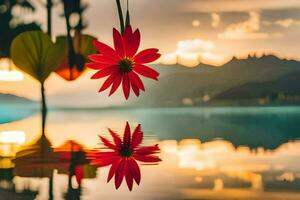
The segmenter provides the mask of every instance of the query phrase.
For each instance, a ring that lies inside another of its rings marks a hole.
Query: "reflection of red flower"
[[[95,79],[102,78],[108,76],[108,77],[98,92],[102,92],[111,86],[109,96],[113,94],[117,90],[122,82],[123,91],[125,98],[128,99],[130,92],[131,87],[136,96],[140,96],[139,95],[140,90],[145,90],[143,83],[138,75],[141,75],[151,79],[158,80],[159,73],[149,67],[144,65],[144,64],[152,62],[158,59],[160,56],[157,49],[147,49],[137,53],[140,43],[140,33],[138,29],[133,33],[131,26],[126,26],[125,32],[123,36],[115,29],[113,29],[114,49],[105,44],[98,41],[94,41],[94,45],[96,49],[101,53],[99,54],[92,55],[88,58],[93,62],[86,65],[91,69],[100,70],[90,78]]]
[[[59,147],[55,148],[54,151],[59,155],[61,162],[62,165],[65,165],[65,168],[68,169],[68,173],[74,173],[75,176],[78,184],[80,185],[82,180],[84,176],[84,170],[83,165],[87,164],[88,162],[85,155],[84,147],[80,144],[72,140],[69,140]],[[71,170],[70,166],[71,166],[75,169],[71,169],[74,171],[69,171]]]
[[[120,186],[125,176],[125,178],[129,189],[131,192],[133,185],[133,180],[139,185],[141,179],[141,175],[139,167],[137,161],[144,163],[151,164],[156,164],[161,161],[160,158],[154,155],[160,151],[158,145],[142,147],[140,146],[142,142],[143,137],[143,133],[139,124],[131,135],[130,127],[127,121],[124,134],[123,141],[116,133],[109,129],[109,131],[114,141],[112,142],[101,136],[99,137],[105,146],[106,150],[107,149],[113,150],[108,152],[96,152],[89,154],[92,160],[92,164],[102,167],[111,165],[107,181],[109,182],[114,175],[115,179],[115,186],[117,190]]]

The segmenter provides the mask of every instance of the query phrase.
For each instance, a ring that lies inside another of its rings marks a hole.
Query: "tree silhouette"
[[[27,11],[34,12],[35,10],[34,6],[28,1],[26,0],[0,0],[0,26],[1,24],[0,35],[1,40],[0,47],[0,58],[7,57],[9,57],[9,51],[12,40],[19,34],[26,31],[35,30],[40,30],[40,25],[34,22],[31,23],[27,23],[21,20],[23,19],[13,15],[13,9],[16,8],[20,8],[21,12],[23,11]]]

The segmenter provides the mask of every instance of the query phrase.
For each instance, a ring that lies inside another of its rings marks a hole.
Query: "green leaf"
[[[92,36],[88,35],[84,35],[78,36],[76,34],[76,37],[81,37],[77,39],[75,39],[75,51],[77,50],[79,51],[77,52],[86,57],[89,55],[97,53],[97,52],[93,45],[93,42],[96,38]],[[76,40],[78,41],[76,44]]]
[[[40,31],[31,31],[22,33],[15,38],[12,43],[11,48],[11,57],[16,66],[21,70],[30,75],[34,78],[43,83],[48,77],[58,66],[62,58],[63,54],[63,49],[59,43],[55,44],[53,43],[48,35]]]
[[[97,53],[96,49],[93,46],[93,40],[97,39],[96,38],[92,36],[88,35],[76,34],[74,38],[73,37],[73,42],[75,53],[81,55],[85,57],[87,63],[88,60],[86,56]],[[68,51],[67,46],[68,48],[68,44],[67,37],[65,36],[60,36],[56,38],[56,43],[60,45],[61,45],[62,48],[64,48],[64,55],[67,56]]]

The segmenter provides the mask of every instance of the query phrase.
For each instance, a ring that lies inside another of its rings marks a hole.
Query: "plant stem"
[[[42,120],[42,134],[44,137],[45,133],[45,127],[46,123],[47,111],[46,98],[45,91],[44,82],[42,82],[41,85],[41,104]]]
[[[118,9],[118,13],[120,22],[120,26],[122,35],[124,34],[124,21],[121,5],[120,0],[116,0],[117,5]]]
[[[52,0],[47,0],[47,32],[50,37],[52,36]]]
[[[130,25],[130,20],[129,7],[129,0],[127,0],[127,9],[126,13],[125,26],[126,26]]]
[[[66,24],[67,29],[67,33],[68,51],[68,62],[70,69],[70,78],[72,81],[73,77],[73,68],[76,63],[75,58],[76,60],[76,55],[73,43],[73,40],[71,36],[71,29],[70,20],[69,22],[70,15],[67,10],[67,1],[64,1],[64,12]]]
[[[49,200],[53,200],[54,199],[53,194],[53,174],[50,178],[49,176]]]

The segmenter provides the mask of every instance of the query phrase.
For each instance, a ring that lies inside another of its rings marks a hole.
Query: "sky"
[[[129,0],[129,8],[131,12],[132,23],[133,27],[141,29],[142,35],[142,47],[158,47],[163,55],[162,62],[168,64],[173,63],[177,61],[187,66],[194,66],[201,62],[218,65],[223,63],[233,56],[243,56],[246,54],[254,52],[264,52],[273,53],[283,57],[300,58],[300,45],[294,45],[300,33],[300,0],[162,0]],[[118,27],[118,22],[115,1],[111,0],[88,0],[85,1],[89,6],[85,14],[85,18],[88,23],[87,33],[97,36],[100,40],[111,43],[111,32],[112,26]],[[62,8],[58,5],[54,11],[54,29],[55,35],[64,34],[65,30],[64,20],[58,16],[62,13]],[[46,21],[45,10],[37,3],[38,10],[35,17],[45,27]]]
[[[283,58],[300,59],[300,46],[298,43],[300,32],[300,0],[129,0],[129,7],[131,14],[132,27],[141,29],[142,39],[141,48],[155,47],[160,49],[162,56],[159,62],[165,64],[172,64],[179,63],[188,67],[193,67],[197,65],[201,62],[213,65],[221,65],[233,57],[231,56],[244,57],[247,55],[255,53],[259,55],[266,53],[272,53]],[[115,0],[84,0],[89,6],[83,15],[89,27],[83,32],[96,36],[99,40],[112,45],[112,27],[119,28],[118,16],[116,10]],[[28,95],[23,88],[32,85],[32,80],[25,78],[21,85],[6,83],[0,83],[0,92],[8,92],[36,99],[38,95]],[[54,36],[65,34],[66,32],[64,19],[60,16],[63,12],[62,7],[58,5],[53,9],[53,26]],[[35,20],[40,23],[45,31],[46,25],[46,12],[43,6],[43,0],[30,0],[37,8],[36,12],[33,16],[27,17],[21,16],[28,21]],[[50,77],[49,83],[50,93],[55,93],[60,90],[54,82],[60,82],[57,77],[54,75]],[[86,78],[80,86],[86,84],[88,78]],[[74,83],[73,89],[77,87],[79,83]],[[123,1],[125,9],[126,1]],[[18,15],[18,11],[14,14]]]

